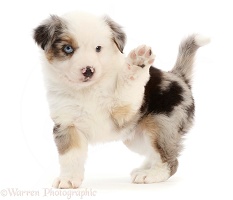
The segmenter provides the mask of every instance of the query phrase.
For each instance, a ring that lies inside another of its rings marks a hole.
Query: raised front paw
[[[135,65],[140,67],[143,68],[147,66],[151,66],[153,64],[155,57],[155,56],[152,52],[151,47],[149,47],[145,45],[142,45],[138,47],[130,52],[127,59],[129,65]]]

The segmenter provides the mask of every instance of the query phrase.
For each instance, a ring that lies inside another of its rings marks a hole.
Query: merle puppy
[[[181,42],[176,63],[171,72],[165,72],[151,66],[155,58],[149,46],[142,45],[131,51],[127,57],[123,54],[126,38],[125,34],[120,26],[108,17],[98,17],[85,13],[73,12],[60,17],[54,15],[41,23],[34,31],[34,38],[37,44],[41,47],[43,60],[43,71],[47,88],[47,95],[50,109],[51,117],[54,122],[54,138],[58,149],[61,175],[54,181],[54,188],[76,188],[80,186],[84,177],[84,164],[87,156],[88,144],[118,140],[122,140],[128,148],[145,156],[145,162],[141,167],[134,170],[131,174],[133,183],[151,183],[165,181],[176,172],[178,164],[177,158],[182,148],[182,138],[192,125],[194,113],[194,102],[191,90],[191,81],[194,58],[198,48],[208,43],[208,38],[194,34],[188,37]]]

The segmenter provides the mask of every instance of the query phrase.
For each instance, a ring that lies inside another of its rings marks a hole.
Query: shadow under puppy
[[[133,183],[151,183],[165,181],[176,172],[178,164],[177,158],[182,148],[182,136],[188,131],[192,124],[194,113],[194,102],[191,91],[191,80],[193,63],[196,51],[199,47],[208,43],[208,39],[200,35],[192,35],[183,40],[180,45],[178,57],[174,68],[169,72],[164,72],[151,66],[155,58],[149,46],[142,45],[131,51],[126,58],[123,53],[126,39],[125,33],[119,25],[108,17],[97,17],[86,13],[72,12],[60,17],[54,15],[41,23],[34,31],[34,38],[36,42],[42,49],[43,65],[43,71],[47,90],[47,94],[51,117],[55,124],[53,131],[55,141],[59,153],[60,175],[54,182],[53,186],[57,188],[76,188],[80,186],[84,177],[84,164],[87,156],[88,144],[118,140],[122,140],[129,149],[145,156],[145,162],[141,167],[132,171],[131,175]]]

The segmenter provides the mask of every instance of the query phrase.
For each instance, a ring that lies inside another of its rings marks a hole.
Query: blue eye
[[[73,53],[74,50],[72,46],[70,45],[66,45],[63,47],[63,51],[68,54],[69,54]]]
[[[102,47],[101,46],[97,46],[96,48],[96,52],[100,52]]]

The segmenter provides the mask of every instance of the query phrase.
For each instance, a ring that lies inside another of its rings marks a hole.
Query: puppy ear
[[[121,53],[123,53],[123,51],[126,41],[126,35],[122,29],[122,27],[111,19],[110,17],[106,16],[105,15],[104,19],[106,23],[107,23],[110,28],[112,32],[113,38],[113,40],[116,45]]]
[[[54,42],[56,38],[64,32],[65,26],[65,25],[62,19],[55,15],[51,15],[49,19],[45,20],[42,24],[35,29],[34,30],[34,35],[33,37],[36,42],[43,50],[48,49],[49,46]]]

